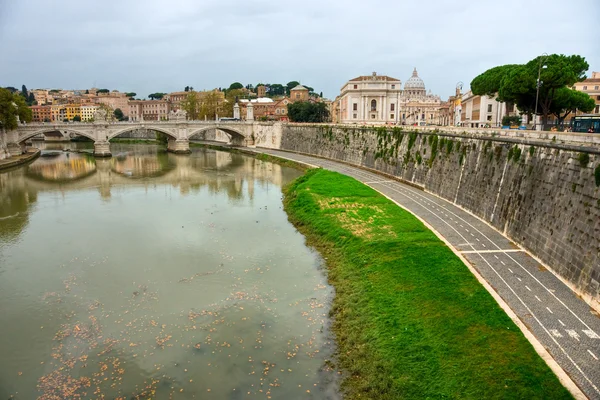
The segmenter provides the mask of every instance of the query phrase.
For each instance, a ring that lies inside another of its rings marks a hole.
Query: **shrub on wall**
[[[582,168],[587,167],[587,166],[589,162],[589,154],[587,153],[579,153],[578,158],[579,163]]]

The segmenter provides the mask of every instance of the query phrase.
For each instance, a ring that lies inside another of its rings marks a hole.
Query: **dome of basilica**
[[[404,86],[404,90],[418,90],[425,91],[425,85],[423,81],[418,75],[416,68],[415,68],[413,72],[411,77],[405,82]]]

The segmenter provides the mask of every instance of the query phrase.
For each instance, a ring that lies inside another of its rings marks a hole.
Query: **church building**
[[[354,123],[359,124],[379,125],[383,124],[404,125],[423,125],[437,123],[439,115],[441,103],[440,97],[426,92],[424,81],[419,77],[415,67],[412,75],[406,82],[403,89],[400,79],[374,73],[369,76],[361,76],[350,80],[342,87],[340,95],[337,99],[336,112],[340,114],[333,117],[336,122],[350,124]]]

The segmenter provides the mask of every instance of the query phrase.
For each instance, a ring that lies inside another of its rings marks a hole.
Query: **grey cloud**
[[[580,54],[586,57],[592,70],[600,70],[600,56],[593,35],[586,32],[572,16],[565,14],[564,1],[506,0],[502,2],[487,0],[472,3],[425,0],[421,1],[307,0],[292,3],[280,0],[171,0],[120,0],[88,1],[0,0],[0,86],[84,88],[94,85],[146,94],[157,91],[175,91],[186,85],[207,89],[226,86],[235,80],[245,83],[302,81],[333,99],[347,79],[375,71],[406,81],[415,66],[429,89],[443,97],[452,94],[456,81],[470,82],[474,76],[495,65],[525,62],[543,52],[552,53]],[[600,15],[600,4],[594,0],[571,0],[568,10],[581,9],[581,15]]]

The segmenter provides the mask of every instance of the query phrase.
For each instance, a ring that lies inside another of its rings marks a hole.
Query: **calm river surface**
[[[189,157],[162,153],[153,145],[112,145],[112,159],[95,159],[87,155],[58,151],[50,157],[41,157],[28,166],[0,174],[0,399],[152,399],[235,399],[258,398],[287,399],[336,399],[335,371],[328,371],[324,363],[331,355],[333,344],[327,331],[328,306],[332,293],[322,269],[321,257],[305,245],[303,236],[294,229],[282,208],[282,185],[301,175],[299,171],[248,157],[214,150],[195,149]],[[41,144],[45,151],[86,145],[82,144]]]

